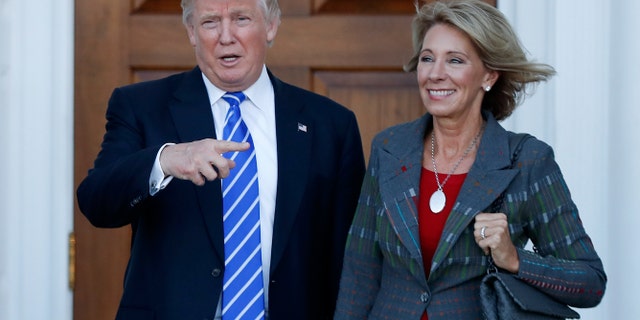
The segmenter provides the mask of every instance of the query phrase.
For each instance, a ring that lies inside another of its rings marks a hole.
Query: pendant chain
[[[435,130],[432,131],[431,142],[431,155],[434,172],[439,191],[442,191],[444,186],[460,164],[473,148],[475,146],[485,127],[485,123],[484,122],[477,135],[474,138],[470,145],[465,151],[461,158],[456,163],[451,171],[447,176],[441,184],[440,182],[436,166],[435,157]]]

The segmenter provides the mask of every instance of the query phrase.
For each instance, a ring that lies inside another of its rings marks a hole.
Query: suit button
[[[134,199],[129,203],[130,207],[134,207],[143,199],[140,197],[138,197]]]
[[[429,294],[427,292],[423,292],[420,296],[420,301],[425,304],[429,302]]]
[[[211,275],[214,277],[219,277],[221,275],[222,271],[219,269],[217,268],[212,270]]]

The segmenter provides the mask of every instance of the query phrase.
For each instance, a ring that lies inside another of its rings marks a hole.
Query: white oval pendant
[[[429,205],[432,212],[437,214],[443,210],[445,206],[446,201],[446,197],[443,191],[441,190],[436,190],[432,195],[430,198]]]

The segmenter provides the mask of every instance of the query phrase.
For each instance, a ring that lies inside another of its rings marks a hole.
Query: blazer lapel
[[[178,87],[174,94],[175,100],[171,101],[169,106],[180,141],[175,142],[187,142],[216,137],[211,107],[200,69],[197,67],[185,74],[183,81]],[[221,214],[222,206],[222,197],[220,179],[208,182],[203,187],[192,186],[196,191],[204,221],[212,244],[221,259],[224,260],[223,236],[223,230]]]
[[[312,138],[314,133],[314,119],[304,112],[304,101],[292,99],[292,95],[287,92],[288,86],[268,72],[274,88],[275,98],[275,109],[278,152],[278,181],[273,235],[272,244],[271,270],[275,269],[282,257],[302,199],[304,190],[303,186],[307,184],[311,153]]]
[[[483,113],[488,122],[473,165],[469,172],[447,221],[437,249],[433,258],[431,269],[432,275],[448,254],[461,235],[472,222],[476,215],[489,207],[508,186],[517,174],[518,169],[509,169],[511,152],[507,133],[490,114]]]
[[[387,215],[399,239],[410,253],[411,257],[419,267],[415,269],[415,276],[424,283],[426,283],[420,243],[420,237],[418,223],[418,209],[419,183],[422,167],[422,157],[424,146],[424,138],[427,127],[431,122],[431,118],[428,114],[407,126],[397,128],[402,131],[388,133],[390,136],[397,137],[402,140],[391,140],[381,147],[380,155],[379,181],[381,197],[384,203]]]

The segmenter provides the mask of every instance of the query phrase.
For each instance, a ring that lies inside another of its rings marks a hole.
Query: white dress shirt
[[[240,106],[242,118],[252,136],[256,153],[258,174],[260,210],[262,257],[265,303],[265,307],[268,306],[268,295],[272,237],[276,197],[278,172],[277,159],[277,148],[275,114],[275,99],[274,90],[264,65],[262,72],[258,80],[250,87],[243,91],[247,98]],[[216,135],[220,140],[223,135],[224,120],[230,105],[221,98],[226,92],[216,87],[202,74],[207,91],[213,114],[213,124],[215,124]],[[159,156],[163,149],[170,144],[165,144],[158,152],[149,181],[150,195],[155,195],[169,183],[173,177],[164,175],[159,162]],[[216,317],[220,316],[220,304],[219,302]]]

